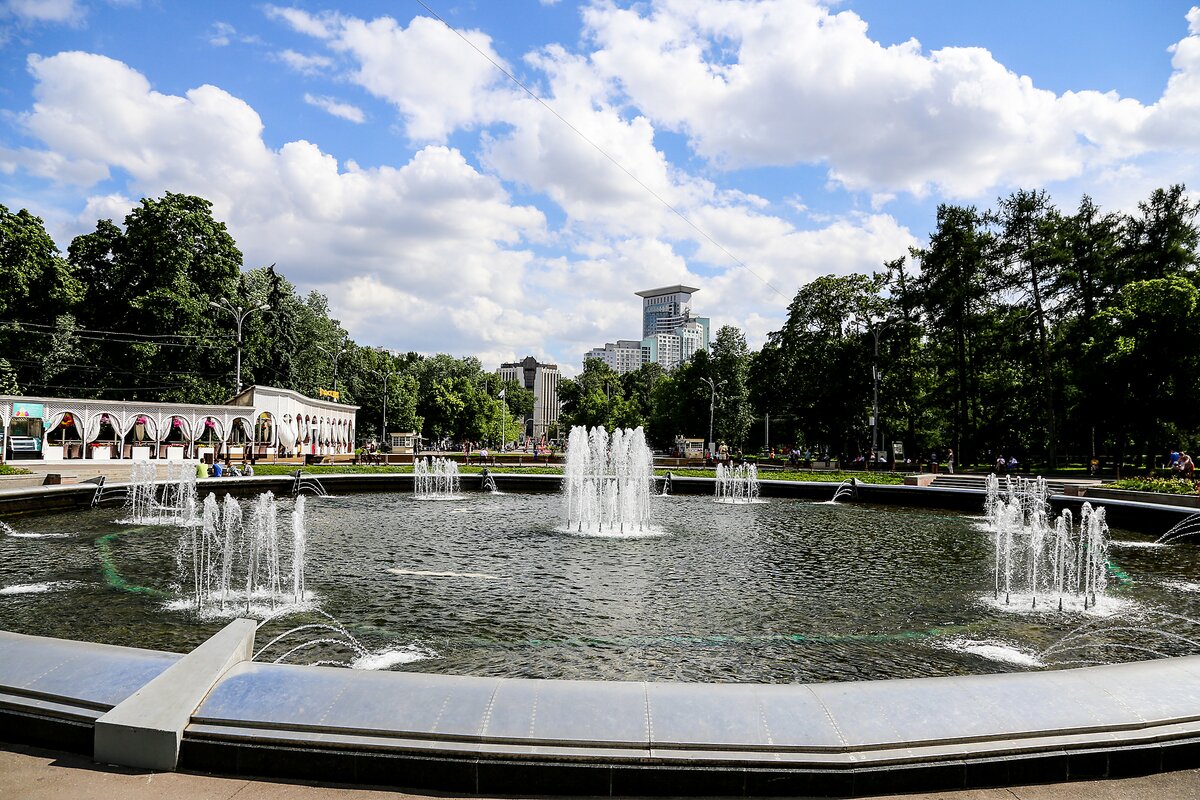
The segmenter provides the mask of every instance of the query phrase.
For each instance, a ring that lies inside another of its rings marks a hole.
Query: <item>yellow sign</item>
[[[318,389],[318,396],[332,399],[336,402],[340,400],[340,393],[334,390]]]

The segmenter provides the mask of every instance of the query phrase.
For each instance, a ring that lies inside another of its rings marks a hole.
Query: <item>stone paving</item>
[[[10,800],[192,800],[311,800],[326,798],[337,800],[392,800],[428,797],[384,789],[368,789],[329,784],[260,781],[198,774],[145,772],[97,765],[87,757],[18,745],[0,745],[0,797]],[[1138,778],[924,794],[884,795],[876,797],[915,800],[1119,800],[1192,800],[1200,796],[1200,770],[1188,770]]]

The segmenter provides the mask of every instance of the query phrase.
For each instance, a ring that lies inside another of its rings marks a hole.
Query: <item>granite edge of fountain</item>
[[[414,730],[380,737],[359,729],[334,730],[238,723],[201,717],[184,730],[180,753],[182,767],[250,775],[302,777],[336,763],[351,767],[355,782],[468,791],[528,791],[531,784],[558,793],[616,794],[657,792],[656,787],[676,793],[762,794],[804,790],[816,793],[851,794],[908,786],[926,789],[997,785],[1029,779],[1049,780],[1138,774],[1200,765],[1200,687],[1185,716],[1148,724],[1133,707],[1127,725],[1026,735],[1012,739],[899,741],[891,747],[836,751],[812,747],[789,751],[684,742],[655,742],[652,738],[622,750],[584,739],[566,747],[546,741],[492,742],[481,736],[455,740],[424,736]],[[12,692],[0,685],[0,737],[86,752],[98,713],[94,704],[64,695]],[[981,490],[858,484],[859,501],[937,506],[967,502],[977,509]],[[200,490],[219,487],[252,492],[292,483],[286,476],[200,480]],[[836,484],[765,481],[765,496],[833,495]],[[411,475],[322,476],[324,482],[347,490],[352,485],[394,488]],[[1191,515],[1190,509],[1129,501],[1106,500],[1102,505],[1134,515]],[[49,510],[61,508],[61,498],[83,496],[89,501],[94,487],[67,486],[17,490],[21,494],[56,498]],[[49,640],[99,652],[158,653],[137,648]],[[521,479],[545,490],[559,485],[559,476],[496,476]],[[698,490],[711,486],[712,478],[675,478],[676,485]],[[1060,506],[1080,506],[1087,498],[1056,496],[1051,501]],[[848,684],[854,686],[897,687],[913,679]],[[1099,668],[1148,668],[1181,658]],[[699,696],[720,690],[721,684],[694,684]],[[409,678],[413,673],[385,673],[388,680]],[[1063,670],[1055,675],[1090,674],[1087,670]],[[915,679],[925,685],[950,679]],[[1200,664],[1188,669],[1200,680]],[[1012,676],[1019,680],[1044,673]],[[438,676],[450,681],[470,679]]]
[[[221,675],[188,717],[179,750],[181,768],[241,775],[317,778],[466,792],[542,791],[569,794],[770,794],[792,785],[817,794],[853,794],[905,786],[924,789],[959,788],[1014,782],[1141,774],[1200,765],[1200,655],[1153,661],[1045,672],[795,685],[693,684],[512,679],[397,672],[374,673],[319,667],[238,663]],[[80,709],[74,720],[54,716],[45,699],[19,698],[14,703],[0,687],[0,737],[22,741],[34,740],[62,748],[65,725],[90,734],[97,713],[68,692],[57,697],[59,706]],[[73,657],[102,652],[139,661],[156,651],[72,642]],[[61,640],[4,633],[10,651],[61,649]],[[1014,692],[1036,699],[1060,697],[1060,702],[1032,702],[1018,713],[1011,709]],[[1133,701],[1151,692],[1162,698],[1153,709]],[[978,715],[976,722],[963,727],[964,715]]]

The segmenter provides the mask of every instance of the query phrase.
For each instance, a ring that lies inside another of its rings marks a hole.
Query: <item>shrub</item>
[[[1180,478],[1124,478],[1105,485],[1109,488],[1183,495],[1196,493],[1196,488],[1190,481]]]

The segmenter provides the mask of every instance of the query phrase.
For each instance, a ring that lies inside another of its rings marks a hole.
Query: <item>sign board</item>
[[[318,389],[318,397],[330,398],[336,402],[340,400],[340,392],[334,390]]]
[[[18,403],[13,403],[13,417],[31,418],[44,419],[44,405],[32,403]]]
[[[904,458],[904,446],[902,442],[894,441],[892,444],[892,451],[895,458],[900,459]]]

